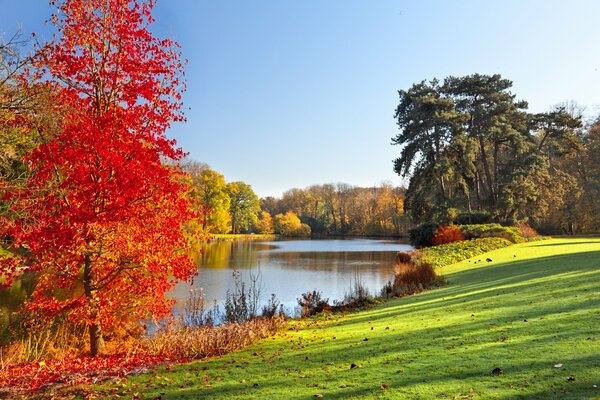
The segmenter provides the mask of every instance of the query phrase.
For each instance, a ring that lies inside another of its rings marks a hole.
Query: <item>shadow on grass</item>
[[[591,398],[600,394],[591,384],[600,381],[600,326],[599,322],[600,298],[596,293],[600,282],[600,251],[584,252],[481,266],[447,275],[450,285],[414,296],[388,302],[372,310],[331,321],[319,321],[299,332],[284,332],[276,339],[267,339],[246,350],[201,363],[207,371],[182,375],[188,366],[179,366],[159,373],[177,382],[155,387],[148,377],[140,377],[141,385],[147,384],[149,399],[164,394],[163,398],[233,398],[308,399],[317,394],[336,399],[361,398],[450,399],[469,394],[472,387],[477,398],[504,399],[530,398],[545,399],[570,399]],[[493,377],[490,372],[497,367],[503,368],[503,375]],[[207,375],[212,386],[206,387],[204,379]],[[564,364],[563,368],[553,368],[556,363]],[[354,363],[360,368],[349,368]]]
[[[547,243],[533,244],[529,246],[532,247],[540,247],[559,246],[569,246],[573,245],[590,244],[599,243],[596,241],[572,241],[574,242],[560,243]]]

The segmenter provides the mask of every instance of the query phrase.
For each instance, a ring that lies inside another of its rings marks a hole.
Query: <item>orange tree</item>
[[[58,8],[52,20],[59,32],[57,39],[39,49],[36,60],[41,72],[37,76],[55,89],[54,105],[60,117],[60,128],[46,141],[23,157],[32,172],[25,186],[17,190],[5,190],[2,196],[12,204],[12,211],[1,216],[0,237],[6,238],[7,248],[23,253],[21,258],[5,258],[2,267],[4,285],[27,270],[37,274],[37,284],[26,308],[48,317],[65,313],[73,322],[84,323],[89,327],[90,351],[94,356],[104,349],[103,330],[129,322],[133,318],[161,317],[170,314],[171,304],[164,296],[177,279],[188,279],[196,269],[187,255],[188,241],[183,230],[184,224],[195,216],[191,208],[185,176],[172,160],[179,160],[183,154],[164,133],[173,121],[182,121],[181,100],[183,68],[178,45],[169,40],[155,38],[147,28],[154,21],[151,15],[153,0],[65,0],[50,2]]]

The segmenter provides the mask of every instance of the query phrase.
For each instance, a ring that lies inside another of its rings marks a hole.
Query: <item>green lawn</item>
[[[107,395],[140,393],[140,398],[183,399],[309,399],[321,396],[325,399],[369,398],[402,399],[600,399],[600,239],[556,239],[511,246],[444,268],[449,285],[419,295],[387,302],[371,310],[351,315],[326,317],[292,324],[290,329],[238,352],[219,358],[162,369],[105,387]],[[494,368],[503,368],[503,374],[491,375]]]

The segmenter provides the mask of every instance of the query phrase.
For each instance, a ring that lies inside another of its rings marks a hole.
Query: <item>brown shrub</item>
[[[523,224],[518,224],[516,225],[519,230],[520,230],[522,235],[525,239],[529,239],[534,238],[539,236],[538,232],[536,230],[526,223],[521,223]]]
[[[395,260],[397,264],[404,263],[409,263],[412,261],[413,257],[413,252],[401,251],[396,254],[396,256]]]
[[[465,237],[461,230],[458,226],[452,226],[440,225],[436,231],[432,239],[432,245],[439,245],[459,241],[465,240]]]
[[[386,297],[390,297],[394,296],[399,297],[418,293],[427,289],[439,278],[431,264],[425,263],[414,264],[410,263],[400,263],[395,265],[395,275],[394,280],[388,283],[382,290],[382,296]]]
[[[298,298],[297,301],[301,309],[301,317],[306,317],[318,314],[324,311],[331,311],[332,309],[328,298],[324,299],[322,297],[322,292],[315,290],[300,294],[302,298]]]

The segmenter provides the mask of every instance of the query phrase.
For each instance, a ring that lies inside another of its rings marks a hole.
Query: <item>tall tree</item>
[[[233,182],[227,184],[227,190],[230,200],[230,210],[232,233],[236,234],[247,230],[254,225],[255,225],[258,220],[258,215],[260,208],[259,199],[250,186],[243,182]]]
[[[37,275],[37,285],[27,307],[47,316],[65,313],[71,320],[88,324],[91,355],[97,355],[103,351],[103,330],[139,318],[167,316],[173,303],[164,296],[177,279],[186,279],[196,271],[186,252],[188,243],[183,233],[183,224],[194,217],[181,170],[162,163],[164,159],[178,160],[183,155],[166,136],[165,131],[173,121],[181,121],[182,65],[177,43],[153,37],[148,27],[153,20],[151,13],[154,2],[149,0],[66,0],[54,2],[59,9],[53,19],[59,33],[59,39],[42,48],[37,56],[37,62],[56,95],[54,102],[61,114],[59,131],[48,141],[24,156],[32,171],[25,189],[9,191],[3,197],[15,200],[15,207],[25,211],[25,218],[12,219],[0,227],[1,233],[11,238],[10,246],[26,249],[23,266],[14,262],[2,265],[5,277],[13,277],[25,271],[34,271]]]
[[[402,145],[401,156],[395,160],[395,171],[404,176],[411,176],[406,200],[415,220],[433,220],[451,222],[457,210],[470,214],[474,211],[488,210],[499,222],[526,219],[543,192],[541,184],[548,169],[548,160],[540,153],[536,135],[542,120],[549,124],[548,137],[563,136],[565,132],[574,127],[561,113],[548,114],[544,118],[526,113],[527,103],[517,100],[510,90],[512,82],[497,75],[474,75],[462,77],[447,77],[441,86],[435,79],[429,84],[422,82],[405,91],[400,91],[400,102],[395,114],[401,132],[393,139],[393,144]]]
[[[230,204],[230,200],[225,179],[223,175],[211,169],[205,164],[195,162],[191,162],[183,166],[192,178],[193,196],[197,204],[196,208],[204,213],[202,220],[202,229],[204,234],[213,233],[227,233],[230,229],[231,218],[229,214]]]
[[[427,185],[421,185],[418,191],[420,195],[415,198],[415,206],[420,199],[428,198],[432,200],[424,203],[425,208],[421,207],[412,207],[414,215],[417,219],[424,215],[428,216],[437,209],[429,207],[430,203],[445,205],[451,194],[450,183],[452,164],[455,160],[449,157],[449,149],[453,138],[460,133],[461,125],[467,120],[468,116],[458,111],[455,106],[454,100],[443,91],[438,81],[434,80],[428,83],[424,81],[414,85],[408,90],[399,90],[400,101],[395,114],[400,133],[391,140],[393,144],[402,145],[401,156],[394,161],[394,171],[405,177],[411,175],[424,177],[429,176]],[[410,194],[417,192],[415,186],[416,182],[411,182],[414,190],[409,190],[409,202],[411,201]]]

